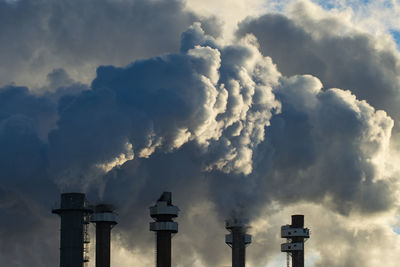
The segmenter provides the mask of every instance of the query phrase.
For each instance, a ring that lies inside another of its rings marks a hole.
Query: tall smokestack
[[[94,213],[91,218],[91,221],[96,224],[96,267],[110,267],[110,256],[111,230],[118,222],[118,218],[116,213],[114,213],[114,208],[110,205],[104,204],[100,204],[94,207]]]
[[[287,238],[288,242],[281,245],[281,251],[287,253],[292,256],[292,267],[304,267],[304,243],[306,238],[309,238],[309,229],[304,227],[304,215],[292,215],[292,225],[285,225],[281,227],[281,238]]]
[[[156,232],[156,255],[157,267],[171,267],[171,235],[178,232],[178,224],[172,220],[177,217],[179,211],[178,207],[172,205],[172,192],[164,192],[158,200],[155,206],[150,207],[150,216],[156,221],[150,223],[150,230]]]
[[[60,245],[60,267],[83,267],[89,260],[87,246],[89,242],[87,227],[89,223],[89,214],[93,211],[87,207],[85,194],[81,193],[65,193],[61,195],[61,204],[60,208],[54,209],[53,208],[52,213],[58,214],[61,218]]]
[[[232,267],[245,267],[245,247],[251,243],[251,235],[246,234],[248,228],[247,224],[242,220],[235,219],[231,219],[226,221],[226,229],[232,233],[225,236],[225,241],[232,249]]]

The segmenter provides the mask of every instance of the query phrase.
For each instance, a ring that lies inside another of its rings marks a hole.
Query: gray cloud
[[[151,196],[154,191],[171,190],[179,193],[178,200],[183,210],[190,214],[193,207],[207,199],[213,200],[215,210],[221,224],[214,232],[207,227],[197,225],[187,226],[189,218],[183,215],[181,219],[186,231],[181,239],[194,240],[198,232],[208,232],[211,237],[224,231],[222,221],[237,205],[249,207],[247,216],[256,217],[265,204],[274,201],[290,204],[302,201],[321,203],[335,211],[347,215],[353,212],[365,214],[381,212],[393,208],[392,180],[379,176],[380,163],[374,162],[374,158],[385,152],[390,139],[393,122],[384,111],[377,111],[365,101],[358,100],[350,92],[338,89],[322,90],[322,82],[311,76],[296,76],[288,78],[270,74],[264,77],[280,77],[273,81],[273,92],[280,104],[281,113],[275,115],[264,125],[265,135],[258,145],[251,149],[252,172],[249,176],[222,168],[209,169],[206,173],[201,166],[215,159],[225,159],[230,164],[224,146],[236,138],[230,126],[224,130],[219,138],[209,143],[209,150],[199,150],[198,144],[189,138],[188,143],[166,154],[162,153],[164,149],[158,149],[147,159],[136,159],[131,163],[127,163],[111,174],[105,189],[105,196],[115,200],[125,195],[131,198],[131,191],[137,197],[133,199],[125,199],[120,205],[129,210],[138,210],[146,203],[151,203]],[[226,85],[232,77],[237,77],[235,62],[243,62],[238,69],[243,69],[245,65],[246,46],[234,46],[220,47],[214,44],[221,51],[220,82]],[[192,251],[207,266],[224,262],[219,256],[225,249],[223,242],[208,250],[207,239],[195,245],[186,243],[180,244],[185,251]],[[142,209],[141,215],[127,220],[140,222],[136,227],[122,226],[122,230],[128,239],[138,238],[145,244],[148,237],[139,231],[146,222],[147,210]],[[226,110],[217,119],[231,118],[235,107],[241,106],[236,100],[234,91],[229,91]],[[129,71],[129,67],[107,77],[108,88],[113,88],[113,82],[123,80],[123,71]],[[129,79],[135,80],[135,84],[124,81],[121,84],[128,84],[127,88],[133,88],[142,82],[130,71]],[[114,68],[102,69],[94,85],[103,81],[100,75],[116,72]],[[266,69],[258,73],[276,73],[274,65],[266,65]],[[268,84],[262,76],[253,75],[252,80]],[[267,239],[256,243],[265,247],[269,247]],[[272,254],[254,255],[264,260]],[[247,91],[244,86],[240,91],[244,100]],[[184,192],[188,192],[192,195],[200,194],[201,198],[189,197]],[[164,87],[169,88],[168,83],[169,79],[163,78]],[[207,38],[197,37],[193,39],[209,42]],[[186,263],[182,258],[181,266],[189,266],[193,263]],[[257,99],[253,96],[251,102],[255,107]],[[151,65],[151,70],[155,73],[158,69]],[[244,124],[242,131],[249,127]],[[157,107],[165,108],[157,102]],[[140,77],[146,77],[142,71]],[[192,29],[188,32],[198,33]],[[251,115],[251,108],[247,110]]]
[[[399,54],[394,45],[389,45],[368,34],[359,32],[347,25],[338,18],[330,18],[314,19],[305,4],[299,3],[294,8],[292,17],[275,14],[267,14],[257,18],[248,18],[240,24],[237,33],[238,38],[250,33],[256,36],[260,44],[260,49],[264,55],[270,56],[277,65],[282,74],[289,76],[300,74],[310,74],[319,78],[326,88],[341,88],[351,90],[358,98],[366,100],[376,108],[385,110],[397,120],[400,114],[398,109],[400,85],[400,59]]]
[[[48,209],[44,208],[43,203],[38,205],[36,198],[31,198],[20,192],[0,188],[0,215],[1,219],[0,226],[0,236],[1,240],[0,245],[1,252],[0,259],[9,266],[50,266],[49,263],[57,264],[57,249],[54,249],[58,240],[57,236],[53,234],[53,230],[58,228],[57,220],[48,216]],[[36,190],[36,194],[39,193],[40,190]],[[48,194],[49,190],[45,192]],[[53,196],[56,195],[49,193]]]
[[[194,142],[204,151],[207,162],[203,163],[205,169],[250,174],[252,167],[252,149],[264,139],[264,127],[268,125],[272,114],[280,108],[272,93],[272,86],[277,83],[278,73],[270,60],[263,58],[251,44],[237,46],[230,46],[220,50],[216,48],[195,46],[186,53],[172,54],[146,60],[137,61],[124,68],[116,68],[111,66],[101,67],[97,70],[98,77],[92,82],[92,91],[86,91],[69,102],[64,110],[61,105],[62,114],[58,122],[58,128],[49,135],[52,170],[60,170],[67,173],[56,174],[68,179],[82,175],[73,170],[80,172],[94,165],[110,161],[121,154],[127,143],[132,144],[133,152],[139,157],[148,157],[156,150],[168,152],[178,149],[187,142]],[[196,37],[202,31],[196,23],[189,31],[193,31]],[[183,38],[183,42],[190,43],[189,38]]]
[[[55,119],[57,113],[55,103],[46,98],[32,95],[27,88],[19,87],[0,88],[0,164],[1,173],[0,196],[0,236],[1,260],[12,266],[25,266],[29,263],[33,266],[42,266],[48,262],[56,262],[57,257],[53,255],[44,256],[43,251],[51,251],[57,241],[50,228],[57,227],[56,220],[52,219],[48,213],[52,202],[57,196],[58,189],[48,175],[46,168],[48,161],[45,142],[41,137],[47,135],[50,126]]]
[[[184,4],[178,0],[146,1],[141,0],[123,1],[54,1],[42,0],[32,1],[22,0],[11,4],[0,0],[0,48],[1,52],[0,61],[8,64],[0,64],[0,85],[5,85],[13,82],[29,86],[41,87],[45,82],[42,78],[54,69],[63,68],[76,80],[83,82],[89,82],[94,78],[96,66],[104,64],[125,65],[134,59],[145,58],[179,50],[179,35],[195,21],[203,21],[209,33],[219,35],[219,27],[215,18],[200,18],[192,13],[184,10]]]
[[[256,266],[258,262],[268,263],[277,253],[273,249],[279,242],[276,233],[283,220],[278,222],[262,213],[277,214],[274,203],[290,206],[302,201],[325,207],[331,216],[350,218],[354,215],[369,218],[396,208],[394,198],[397,188],[393,178],[381,174],[383,164],[379,159],[387,154],[394,122],[384,111],[378,110],[349,91],[338,89],[324,89],[319,79],[309,75],[283,76],[269,57],[264,57],[257,48],[257,40],[249,35],[232,45],[223,45],[209,35],[196,22],[182,35],[180,52],[137,60],[124,67],[102,66],[97,69],[97,75],[89,88],[70,78],[68,69],[54,69],[48,76],[46,92],[39,96],[22,87],[4,87],[0,92],[0,142],[4,148],[0,152],[0,165],[10,174],[2,178],[0,216],[18,217],[13,209],[22,204],[21,212],[33,214],[30,228],[21,222],[30,240],[26,245],[19,236],[7,231],[1,231],[2,240],[14,240],[21,251],[43,255],[58,253],[53,238],[57,235],[56,218],[45,214],[45,205],[58,197],[55,183],[63,190],[85,190],[92,201],[109,201],[118,205],[121,222],[113,231],[125,248],[153,251],[153,237],[148,231],[148,208],[161,192],[167,190],[174,192],[174,201],[182,210],[179,220],[181,231],[175,238],[176,251],[184,251],[183,255],[175,254],[176,266],[213,265],[229,264],[229,250],[223,241],[223,220],[235,209],[246,207],[243,212],[257,226],[258,221],[267,217],[271,224],[265,233],[255,231],[254,253],[250,253],[249,262]],[[50,236],[48,240],[55,248],[30,250],[40,233]],[[317,264],[339,266],[328,259],[331,246],[315,248],[321,257]],[[337,242],[352,243],[351,234],[347,232]],[[13,266],[26,265],[26,258],[12,256],[16,261]],[[38,258],[30,266],[44,266]],[[47,263],[54,266],[57,260],[54,256]],[[0,229],[8,229],[10,222],[6,221]],[[348,264],[357,264],[349,254]],[[50,224],[55,234],[48,233]],[[365,239],[361,238],[356,241],[361,244]]]
[[[322,200],[328,196],[340,212],[348,213],[353,208],[365,211],[378,211],[391,206],[393,202],[389,181],[381,179],[379,172],[382,166],[373,160],[388,148],[393,122],[383,111],[377,111],[364,101],[360,101],[348,91],[333,88],[322,92],[320,82],[312,77],[303,76],[290,78],[276,91],[282,103],[282,114],[278,115],[271,123],[270,136],[265,139],[270,141],[274,154],[272,169],[274,179],[269,179],[278,186],[271,193],[291,198]],[[279,190],[280,187],[285,187],[285,190]],[[303,90],[298,90],[303,86]]]

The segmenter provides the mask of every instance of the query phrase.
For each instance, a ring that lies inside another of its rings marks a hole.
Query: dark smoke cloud
[[[57,234],[57,218],[51,216],[45,206],[58,198],[59,191],[84,190],[93,202],[108,201],[117,204],[122,222],[113,230],[122,245],[130,250],[137,248],[146,252],[152,251],[154,240],[148,230],[148,208],[163,190],[173,191],[174,202],[181,208],[180,232],[175,238],[175,251],[185,252],[173,256],[177,266],[214,266],[229,263],[229,248],[223,243],[223,221],[233,210],[249,217],[255,223],[265,219],[263,212],[273,215],[280,212],[273,204],[290,205],[305,202],[324,206],[332,214],[345,218],[355,213],[366,218],[396,208],[393,198],[397,188],[393,178],[383,175],[381,158],[387,155],[394,121],[382,110],[377,110],[367,102],[359,99],[357,93],[338,89],[325,89],[318,78],[308,75],[283,76],[270,58],[259,52],[255,37],[246,36],[232,45],[223,45],[204,32],[200,23],[195,23],[181,36],[181,49],[177,52],[135,61],[124,67],[100,66],[90,88],[72,80],[64,69],[55,69],[48,76],[48,88],[39,96],[22,87],[5,87],[0,90],[0,164],[3,173],[0,189],[0,217],[17,217],[19,224],[11,225],[11,220],[1,220],[1,248],[6,246],[5,240],[12,240],[19,251],[29,255],[58,255],[54,238]],[[266,264],[275,254],[271,245],[278,242],[275,228],[269,227],[263,233],[255,228],[255,249],[249,261],[255,266],[260,263]],[[14,260],[11,266],[44,266],[43,259],[32,257],[28,259],[2,250],[0,258]],[[331,246],[321,247],[319,264],[339,266],[328,259]],[[47,241],[55,247],[43,250],[34,246],[42,234],[50,236]],[[28,242],[10,230],[22,226]],[[347,231],[338,241],[352,243]],[[47,260],[48,267],[57,264],[56,256]],[[366,238],[357,238],[357,244],[364,242]],[[31,215],[23,221],[21,214]],[[353,263],[353,256],[345,262]]]
[[[46,225],[42,219],[57,221],[56,217],[49,215],[50,203],[57,199],[59,191],[54,182],[53,168],[56,164],[49,165],[49,154],[53,153],[48,143],[48,133],[57,127],[57,121],[67,107],[73,103],[77,94],[88,89],[88,87],[71,79],[67,72],[75,79],[86,82],[91,80],[98,65],[103,64],[125,65],[135,58],[141,58],[179,50],[179,37],[182,31],[195,21],[201,20],[208,32],[215,36],[219,35],[219,22],[214,18],[201,18],[185,10],[181,1],[56,1],[22,1],[0,1],[0,67],[0,85],[13,84],[24,84],[41,87],[30,90],[13,86],[0,88],[0,155],[1,179],[0,188],[2,192],[0,215],[2,219],[1,230],[1,262],[7,262],[9,266],[56,266],[58,259],[56,236],[51,233],[59,227]],[[33,209],[34,204],[28,205],[22,210],[7,204],[10,200],[14,203],[33,202],[40,206],[40,213]],[[84,155],[78,153],[77,157],[83,159]],[[47,232],[42,229],[54,229]]]
[[[125,68],[103,67],[98,70],[98,76],[93,83],[93,94],[103,94],[100,90],[113,89],[113,101],[118,101],[121,94],[119,107],[126,105],[118,117],[128,114],[139,114],[143,121],[157,121],[150,126],[153,140],[160,138],[148,159],[135,159],[110,173],[105,190],[105,197],[119,202],[125,212],[136,210],[135,217],[131,212],[126,223],[119,226],[126,237],[144,244],[150,240],[143,232],[148,210],[140,207],[151,205],[153,192],[167,190],[178,192],[177,202],[188,214],[199,203],[211,198],[214,204],[212,208],[221,223],[218,231],[222,232],[223,220],[236,205],[250,206],[247,216],[256,216],[265,203],[276,200],[285,203],[301,201],[321,202],[344,215],[352,212],[371,213],[384,211],[393,207],[393,193],[391,189],[391,181],[379,176],[380,165],[373,160],[387,149],[393,123],[384,111],[377,111],[365,101],[358,100],[350,92],[337,89],[323,90],[319,80],[311,76],[282,77],[268,59],[256,53],[251,38],[240,45],[223,47],[211,42],[211,38],[197,36],[202,32],[196,25],[184,34],[184,43],[191,43],[194,50],[183,49],[183,53],[133,63]],[[223,88],[229,92],[225,107],[194,121],[190,118],[200,111],[192,107],[206,108],[208,102],[201,92],[209,92],[210,87],[204,86],[204,78],[198,80],[198,74],[208,78],[211,84],[217,83],[221,94],[225,94]],[[225,248],[222,243],[210,248],[207,240],[193,244],[185,244],[185,250],[203,252],[197,256],[207,266],[217,263]],[[261,134],[253,136],[262,138],[247,139],[245,133],[253,126],[249,122],[259,112],[257,102],[264,99],[262,107],[271,106],[262,117],[269,120],[264,121]],[[189,231],[182,236],[189,236],[197,240],[194,233],[211,231],[205,226],[196,226],[188,215],[182,214],[181,223]],[[146,136],[146,127],[129,130],[134,151],[141,151],[144,144],[151,144],[155,142],[140,142],[140,136]],[[211,136],[208,142],[199,142],[204,135],[197,132],[201,125],[213,119],[220,123],[207,124],[207,132],[222,132],[218,137]],[[229,149],[237,140],[237,131],[241,132],[238,145],[232,147],[246,152],[235,154],[239,157],[230,157]],[[179,128],[188,129],[189,136],[178,142],[182,135],[174,134]],[[196,47],[196,41],[210,43],[214,48]],[[251,172],[246,172],[242,167],[242,162],[251,167]],[[271,116],[271,111],[279,109],[282,113]],[[267,97],[269,91],[280,101],[278,106],[275,97]],[[161,70],[168,70],[168,76],[164,76]],[[182,259],[183,266],[191,265]],[[159,80],[149,79],[154,74]],[[247,76],[249,69],[254,71]],[[235,86],[241,89],[235,92]]]
[[[35,185],[35,179],[40,179],[46,176],[45,168],[47,164],[46,146],[40,138],[41,135],[46,135],[51,123],[55,119],[56,113],[56,105],[46,98],[34,96],[29,92],[27,88],[19,87],[7,87],[0,90],[0,142],[1,146],[0,159],[0,167],[2,171],[3,180],[2,185],[7,187],[24,188],[24,186],[30,184],[31,186],[40,187]]]
[[[273,113],[279,109],[279,103],[275,100],[271,90],[279,75],[269,59],[264,59],[252,44],[237,46],[231,46],[220,50],[206,46],[195,46],[186,53],[172,54],[146,60],[137,61],[124,68],[100,67],[97,71],[97,78],[92,82],[92,91],[86,91],[67,103],[65,109],[61,106],[62,114],[58,122],[58,129],[49,134],[52,169],[64,172],[56,175],[68,180],[84,175],[80,172],[97,164],[111,161],[124,151],[127,143],[132,145],[133,152],[139,157],[148,157],[156,150],[168,152],[178,149],[187,142],[195,142],[205,155],[204,169],[249,174],[252,168],[252,149],[264,139],[264,129]],[[204,33],[196,23],[188,32],[193,32],[192,40],[184,36],[183,46],[196,40],[203,40],[197,36]]]
[[[53,234],[51,228],[57,229],[57,221],[48,216],[52,200],[56,199],[58,190],[54,183],[47,174],[46,167],[48,162],[46,145],[40,137],[49,130],[49,126],[56,115],[56,105],[48,99],[32,95],[27,88],[19,87],[9,87],[0,89],[0,157],[1,180],[0,187],[0,251],[0,261],[9,266],[26,266],[30,264],[34,266],[44,266],[50,262],[56,262],[57,257],[53,255],[44,256],[45,251],[57,252],[53,248],[57,239]]]
[[[1,219],[0,228],[0,239],[1,237],[0,247],[1,251],[0,256],[2,263],[8,266],[50,266],[54,263],[55,266],[58,261],[57,247],[58,237],[54,233],[54,228],[56,232],[59,227],[58,221],[54,218],[48,216],[50,204],[46,203],[37,204],[37,195],[42,191],[32,186],[32,190],[36,190],[34,198],[28,197],[26,194],[19,191],[22,186],[18,187],[18,191],[5,189],[1,185],[0,190],[0,215]],[[50,194],[55,198],[57,194],[51,194],[52,189],[42,190],[46,195]],[[40,183],[44,186],[46,184]]]

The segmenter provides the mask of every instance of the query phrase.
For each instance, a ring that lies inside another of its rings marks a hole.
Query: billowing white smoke
[[[62,179],[67,186],[97,185],[100,178],[106,181],[103,188],[105,197],[121,203],[123,215],[138,209],[151,201],[151,195],[167,188],[178,193],[182,209],[191,214],[196,202],[211,198],[214,204],[206,209],[208,213],[216,212],[216,216],[227,215],[237,204],[249,207],[248,216],[255,217],[270,200],[288,203],[303,201],[321,203],[343,214],[356,212],[373,213],[393,208],[392,180],[382,172],[382,160],[387,155],[393,122],[384,111],[377,111],[365,101],[359,100],[349,91],[338,89],[325,89],[317,78],[307,75],[283,77],[269,58],[264,56],[258,51],[256,38],[247,36],[234,45],[222,45],[203,32],[199,24],[195,24],[182,35],[182,52],[134,62],[123,69],[109,66],[99,68],[91,89],[65,102],[65,106],[58,122],[58,128],[50,134],[50,166],[55,176]],[[200,254],[200,263],[208,265],[219,260],[220,247],[207,247],[206,243],[189,244],[178,239],[178,243]],[[133,224],[122,224],[120,230],[145,243],[147,239],[139,229],[145,225],[146,214],[145,210],[136,217],[127,216]],[[107,166],[108,175],[102,178],[103,172],[95,173],[93,166]],[[180,218],[183,224],[193,222],[191,216]],[[190,266],[186,259],[180,258],[182,264]],[[134,191],[136,195],[134,203],[130,199]],[[183,238],[192,234],[182,233]],[[181,195],[183,190],[191,193]],[[75,140],[71,144],[65,140]]]
[[[139,157],[147,158],[156,151],[170,152],[178,149],[187,142],[197,143],[200,154],[205,154],[204,170],[216,169],[228,173],[242,173],[248,176],[252,171],[252,156],[254,148],[264,140],[265,130],[273,114],[279,111],[280,103],[276,101],[272,89],[277,86],[280,75],[270,59],[262,56],[257,49],[252,38],[243,39],[241,43],[235,46],[219,47],[211,36],[205,36],[199,24],[194,24],[184,35],[182,47],[192,46],[179,54],[169,54],[160,57],[135,62],[124,68],[100,67],[97,72],[97,77],[93,82],[91,91],[86,91],[75,99],[62,114],[58,123],[58,129],[50,134],[51,160],[55,165],[52,169],[61,170],[61,176],[68,179],[80,175],[70,170],[84,170],[95,164],[106,164],[120,158],[127,143],[132,144],[133,154]],[[65,139],[73,137],[77,145],[65,147]],[[72,156],[83,149],[86,158]]]
[[[270,185],[274,184],[275,189],[285,187],[282,191],[274,193],[284,198],[304,199],[326,201],[342,212],[347,213],[354,209],[361,209],[365,211],[378,211],[390,206],[392,200],[389,187],[388,178],[381,169],[385,166],[382,160],[387,156],[393,121],[384,111],[377,111],[366,102],[358,100],[351,92],[338,89],[323,90],[321,82],[314,77],[306,75],[292,77],[284,80],[276,92],[282,102],[282,113],[272,121],[271,133],[269,141],[275,154],[271,171],[275,177]]]
[[[253,222],[254,244],[249,250],[249,262],[255,266],[268,263],[275,254],[272,247],[278,244],[279,224],[287,224],[279,210],[305,213],[315,219],[319,210],[328,209],[324,222],[332,219],[351,225],[352,216],[369,219],[380,214],[392,212],[398,205],[395,198],[398,186],[393,174],[386,171],[393,121],[383,110],[377,110],[366,101],[358,98],[353,91],[325,88],[319,79],[310,75],[291,75],[299,72],[281,74],[263,45],[267,41],[246,34],[245,27],[255,26],[248,21],[242,27],[236,44],[225,44],[206,34],[197,22],[182,34],[180,52],[135,61],[126,67],[100,66],[90,88],[73,82],[63,70],[55,70],[48,78],[55,84],[64,85],[56,91],[37,96],[25,88],[11,86],[0,89],[0,165],[4,179],[0,191],[6,203],[28,203],[31,198],[46,204],[46,193],[53,191],[52,199],[56,199],[55,183],[65,190],[85,190],[91,199],[113,201],[119,205],[121,224],[112,231],[117,235],[119,251],[152,251],[153,240],[147,230],[148,216],[146,209],[164,189],[173,191],[175,203],[181,208],[180,233],[175,237],[176,251],[183,252],[174,256],[177,266],[210,266],[229,263],[229,251],[223,242],[223,218],[240,205]],[[320,255],[319,266],[344,266],[327,258],[333,246],[320,246],[323,240],[316,238],[317,245],[311,245],[313,253]],[[373,266],[362,262],[358,265],[347,248],[342,248],[349,266]],[[348,229],[336,240],[349,243],[353,240]],[[390,230],[374,225],[374,232],[389,234]],[[326,233],[322,221],[310,225]],[[361,218],[352,229],[367,230],[359,228]],[[23,192],[24,198],[15,198],[19,191]],[[357,237],[356,242],[361,244],[365,239]],[[273,215],[279,215],[280,222],[274,220]],[[219,243],[214,241],[215,236],[221,236]],[[395,235],[389,239],[398,242]],[[38,260],[35,266],[44,266]],[[283,57],[280,50],[275,53]]]

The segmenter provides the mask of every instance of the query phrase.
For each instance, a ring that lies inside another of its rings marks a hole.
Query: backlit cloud
[[[247,9],[238,13],[239,2],[218,2],[220,14],[195,1],[109,1],[65,2],[19,0],[15,3],[0,1],[0,35],[14,42],[1,42],[0,87],[0,249],[0,257],[15,266],[55,266],[58,262],[58,218],[50,213],[51,204],[58,199],[60,192],[84,191],[92,202],[109,201],[118,207],[121,222],[113,231],[113,265],[153,265],[154,237],[148,230],[148,208],[162,191],[172,191],[175,202],[182,211],[178,220],[181,230],[174,238],[174,265],[183,267],[226,266],[230,265],[230,249],[224,243],[224,219],[234,212],[250,218],[254,243],[248,249],[248,265],[257,267],[284,261],[286,256],[279,252],[279,226],[290,222],[290,214],[301,213],[306,215],[306,225],[312,229],[311,239],[306,243],[306,261],[313,261],[312,266],[379,266],[377,259],[385,258],[387,267],[395,266],[400,237],[393,229],[398,223],[399,193],[398,144],[400,55],[392,38],[384,30],[377,34],[355,23],[355,6],[342,1],[342,6],[320,6],[309,1],[266,2],[252,1]]]

